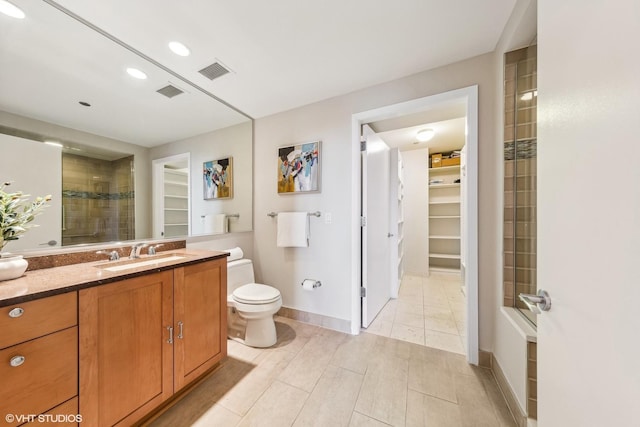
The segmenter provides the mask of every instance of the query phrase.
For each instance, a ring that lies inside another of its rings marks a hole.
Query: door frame
[[[360,266],[362,261],[360,216],[361,206],[360,128],[363,124],[439,108],[443,106],[463,102],[466,107],[466,130],[467,162],[466,168],[468,189],[465,211],[467,234],[465,280],[467,302],[466,307],[466,335],[467,361],[471,364],[477,365],[479,361],[478,298],[478,98],[478,85],[467,87],[386,106],[358,113],[352,115],[352,189],[351,205],[352,217],[352,232],[351,265]],[[352,271],[351,284],[352,290],[351,333],[356,334],[360,333],[361,310],[360,288],[361,276],[360,267],[354,267]]]
[[[152,160],[152,204],[153,208],[152,223],[152,236],[155,238],[163,238],[162,232],[164,231],[164,165],[183,161],[187,161],[188,179],[188,216],[189,220],[188,231],[188,235],[191,235],[192,222],[191,211],[191,157],[189,152]]]

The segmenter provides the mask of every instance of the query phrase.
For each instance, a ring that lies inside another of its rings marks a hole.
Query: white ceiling
[[[59,4],[254,118],[258,118],[493,51],[517,0],[397,0],[329,0],[310,2],[296,0],[252,1],[193,0],[180,2],[165,0],[111,0],[107,1],[57,0]],[[27,20],[10,22],[0,14],[0,64],[3,76],[0,80],[0,109],[49,121],[55,120],[52,112],[64,109],[46,94],[51,87],[64,88],[70,103],[75,102],[68,121],[59,123],[82,130],[89,123],[88,131],[150,146],[211,130],[213,117],[222,114],[221,123],[228,125],[243,118],[231,112],[225,116],[218,107],[204,108],[211,99],[160,70],[149,71],[155,85],[171,82],[188,91],[190,104],[175,108],[182,95],[175,97],[160,122],[166,125],[152,136],[144,135],[156,122],[138,120],[138,114],[127,112],[124,105],[163,111],[153,88],[153,98],[141,94],[139,84],[122,78],[122,68],[131,63],[151,69],[131,53],[119,48],[109,49],[105,38],[97,50],[87,45],[97,37],[85,29],[57,22],[53,30],[45,26],[51,19],[27,11]],[[77,107],[81,84],[94,105],[102,105],[109,121],[102,123]],[[196,71],[217,60],[231,68],[233,72],[211,82]],[[191,48],[192,56],[185,58],[176,56],[167,49],[167,42],[179,40]],[[29,91],[15,89],[24,99],[18,107],[12,105],[17,97],[9,97],[12,85],[21,78],[29,84]],[[19,59],[32,66],[27,73],[9,75],[10,65]],[[88,66],[90,71],[64,77],[70,68],[68,61]],[[39,3],[54,11],[40,0],[15,0],[19,6],[28,9]],[[37,55],[39,64],[47,64],[52,69],[36,74],[32,55]],[[77,58],[74,52],[91,52],[89,57]],[[179,120],[172,116],[177,110],[185,113]],[[28,111],[43,102],[38,114]],[[58,38],[72,43],[60,48]],[[30,25],[27,30],[19,30],[18,25]],[[121,128],[121,134],[113,134],[113,128]],[[56,21],[71,21],[66,17],[58,17]],[[29,38],[39,32],[38,41]],[[33,25],[43,25],[40,32]],[[129,127],[138,129],[127,134]]]

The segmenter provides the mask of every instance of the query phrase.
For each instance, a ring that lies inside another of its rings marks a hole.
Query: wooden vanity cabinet
[[[226,310],[222,310],[223,296],[226,302],[226,258],[151,274],[83,290],[79,292],[80,358],[80,412],[84,422],[97,426],[128,426],[138,421],[163,403],[179,390],[212,367],[226,355],[226,336],[222,327],[226,328]]]
[[[77,292],[64,294],[0,308],[0,389],[0,411],[4,425],[22,425],[26,420],[7,420],[6,415],[23,416],[35,416],[47,413],[55,413],[58,408],[63,407],[68,411],[65,415],[77,415],[77,406],[69,405],[78,394],[78,338],[77,315]]]
[[[175,330],[174,353],[175,360],[174,383],[174,392],[178,391],[215,365],[226,355],[226,290],[227,276],[226,259],[203,263],[181,268],[174,269],[174,310]]]

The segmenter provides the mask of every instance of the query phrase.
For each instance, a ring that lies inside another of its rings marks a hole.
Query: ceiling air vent
[[[214,63],[200,70],[199,73],[211,80],[213,80],[226,74],[230,72],[229,69],[225,68],[222,64],[218,62],[214,62]]]
[[[180,94],[184,93],[182,90],[170,84],[158,90],[157,91],[157,92],[169,98],[171,98]]]

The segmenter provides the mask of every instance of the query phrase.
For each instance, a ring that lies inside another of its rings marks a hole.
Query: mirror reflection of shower
[[[67,153],[62,153],[62,246],[68,245],[128,240],[135,239],[135,217],[133,156],[128,155],[118,158],[96,158]]]

